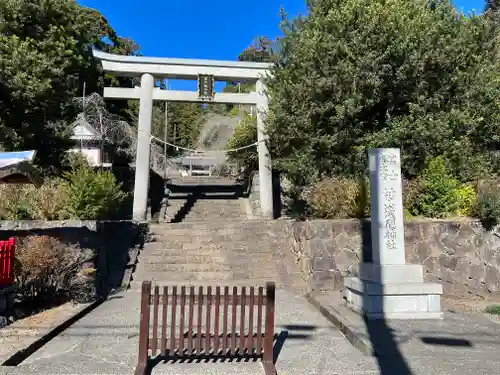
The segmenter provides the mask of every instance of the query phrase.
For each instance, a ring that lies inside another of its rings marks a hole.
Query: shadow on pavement
[[[377,359],[381,375],[411,375],[413,374],[403,355],[399,349],[393,330],[387,325],[385,319],[375,320],[370,320],[365,317],[365,322],[368,334],[373,347],[374,354]]]
[[[241,352],[236,348],[236,352],[232,354],[225,351],[219,350],[215,352],[188,355],[185,350],[181,355],[165,356],[160,355],[150,360],[147,369],[147,375],[151,375],[154,368],[158,364],[191,363],[224,363],[255,362],[259,361],[262,356],[261,354],[257,354],[254,350],[250,351],[245,350]],[[308,333],[291,333],[285,329],[278,334],[275,334],[273,349],[273,360],[275,364],[287,340],[308,340],[312,335]],[[305,325],[290,325],[291,329],[304,332],[308,331],[311,332],[317,329],[315,326]]]
[[[413,375],[411,370],[399,348],[394,332],[388,325],[385,319],[369,319],[365,314],[364,319],[370,341],[372,345],[374,354],[377,360],[381,375]],[[363,250],[363,262],[372,262],[373,259],[379,259],[379,257],[375,257],[373,253],[374,249],[372,245],[371,223],[366,221],[363,224],[362,248]],[[373,302],[367,298],[367,294],[363,293],[363,306],[370,306]],[[373,275],[373,281],[381,280],[381,275]],[[363,274],[359,279],[364,280]],[[365,311],[370,309],[366,307]]]
[[[453,338],[437,337],[421,337],[420,340],[424,343],[430,345],[452,346],[463,347],[473,347],[473,345],[469,340]]]

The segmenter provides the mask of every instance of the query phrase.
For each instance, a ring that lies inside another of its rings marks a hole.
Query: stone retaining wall
[[[410,221],[405,224],[405,241],[406,259],[408,263],[420,264],[424,265],[425,281],[442,283],[445,295],[464,296],[471,294],[483,296],[500,292],[500,227],[487,232],[478,220],[420,220]],[[364,260],[370,262],[370,222],[355,220],[315,220],[291,223],[292,248],[302,269],[302,273],[309,290],[321,290],[342,289],[344,276],[356,275],[356,265]]]
[[[131,254],[136,248],[142,246],[148,227],[131,221],[44,221],[26,220],[24,221],[0,221],[0,240],[12,237],[25,237],[31,235],[47,235],[58,239],[64,243],[76,245],[80,248],[94,249],[96,255],[95,264],[97,270],[96,283],[96,291],[99,296],[106,296],[111,290],[119,288],[122,283],[122,279]]]

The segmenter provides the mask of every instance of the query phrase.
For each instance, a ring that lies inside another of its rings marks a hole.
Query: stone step
[[[253,278],[270,279],[271,281],[277,278],[277,274],[276,271],[262,272],[255,272],[255,269],[251,272],[247,270],[236,271],[204,272],[174,272],[176,273],[161,271],[146,271],[137,269],[133,276],[134,280],[168,281],[187,280],[198,281],[198,283],[203,282],[227,281],[230,280],[252,280]]]
[[[200,244],[208,244],[213,243],[217,244],[238,243],[254,242],[261,237],[256,234],[208,234],[204,234],[176,233],[168,236],[152,236],[153,241],[150,243],[178,243],[193,244],[191,243]]]
[[[162,227],[155,226],[150,228],[150,233],[157,235],[169,235],[173,233],[181,233],[185,232],[192,233],[217,233],[218,231],[222,231],[228,233],[274,233],[281,230],[279,227],[271,227],[269,228],[263,225],[255,225],[250,221],[245,221],[237,219],[233,220],[225,220],[213,219],[206,222],[188,222],[169,224]]]
[[[267,272],[276,273],[276,268],[274,262],[268,262],[258,265],[257,270],[256,269],[255,264],[250,264],[242,262],[238,263],[219,263],[197,264],[181,264],[159,263],[139,263],[137,266],[137,271],[152,272],[170,272],[174,273],[197,272],[203,273],[208,272],[232,272],[241,271],[254,272],[256,271],[267,274]]]
[[[179,255],[171,255],[167,250],[160,255],[155,255],[148,253],[143,254],[139,259],[139,264],[170,264],[174,265],[189,264],[223,264],[228,263],[228,257],[223,255],[215,254],[205,255],[196,253],[195,255],[191,253]],[[251,254],[231,259],[231,264],[244,264],[273,261],[268,253],[260,253],[258,254]]]
[[[150,224],[150,231],[160,231],[167,230],[173,228],[201,229],[210,228],[244,228],[248,227],[271,228],[275,228],[284,224],[280,221],[262,220],[253,220],[243,219],[235,221],[228,221],[223,219],[219,219],[204,223],[178,223]]]
[[[140,256],[177,256],[200,255],[204,255],[208,256],[222,254],[220,255],[251,256],[254,254],[274,254],[273,248],[263,245],[258,247],[256,243],[240,242],[235,243],[215,244],[191,243],[193,244],[179,244],[179,246],[175,246],[175,244],[169,244],[169,246],[146,247],[140,251]],[[154,245],[161,245],[161,243],[157,243]]]

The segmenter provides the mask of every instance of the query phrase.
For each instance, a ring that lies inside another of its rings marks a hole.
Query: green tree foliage
[[[241,52],[238,58],[239,61],[262,62],[273,62],[277,60],[279,55],[278,54],[276,43],[267,37],[259,36],[254,39],[251,45]],[[228,82],[223,91],[230,93],[247,93],[255,91],[255,83],[237,82]],[[230,105],[228,109],[231,110],[234,105]]]
[[[169,137],[176,145],[184,147],[189,147],[194,144],[200,134],[201,129],[206,113],[201,105],[196,103],[171,103],[168,112],[169,122],[168,120],[170,134],[174,135],[174,128],[175,130],[175,138]]]
[[[238,57],[238,61],[264,62],[271,62],[275,61],[278,57],[276,44],[272,40],[267,37],[259,36],[254,39],[251,45],[244,50]]]
[[[121,186],[110,171],[106,171],[94,170],[85,165],[80,164],[70,171],[64,174],[64,178],[63,189],[67,198],[66,208],[70,217],[76,219],[89,220],[108,219],[112,218],[126,197],[125,193],[121,191]]]
[[[168,103],[168,118],[167,141],[178,146],[191,148],[198,138],[206,115],[207,111],[203,109],[202,105],[197,103]],[[162,140],[164,139],[165,123],[165,103],[161,102],[157,102],[153,104],[152,123],[152,135]],[[136,125],[138,120],[139,106],[139,101],[129,102],[128,116],[131,118],[130,124]],[[175,153],[171,147],[169,150]]]
[[[109,52],[131,54],[136,53],[137,47],[132,41],[118,37],[99,12],[79,6],[74,0],[2,0],[0,4],[0,142],[6,150],[27,149],[35,149],[39,151],[38,155],[39,161],[43,166],[53,166],[59,164],[61,151],[69,146],[68,138],[69,134],[68,124],[74,118],[75,112],[73,98],[82,94],[84,81],[87,83],[87,92],[99,91],[105,79],[92,56],[92,47]]]
[[[485,227],[489,229],[499,224],[500,220],[500,187],[496,181],[487,181],[479,185],[477,198],[473,210],[474,215],[480,219]]]
[[[441,156],[436,158],[431,159],[423,173],[422,180],[422,190],[409,209],[410,213],[415,216],[436,217],[445,217],[458,211],[460,207],[460,201],[457,193],[459,186],[459,182],[452,176],[447,167],[446,162]]]
[[[278,167],[285,172],[295,185],[305,185],[322,175],[355,175],[365,172],[367,147],[402,147],[403,173],[408,177],[419,175],[430,157],[443,156],[450,161],[451,172],[463,181],[498,170],[498,161],[500,113],[498,109],[500,85],[496,38],[492,38],[493,29],[485,17],[459,14],[448,1],[435,2],[431,8],[427,0],[317,0],[309,2],[309,15],[283,24],[284,37],[280,41],[280,57],[267,83],[271,97],[268,124],[272,150]]]
[[[235,149],[247,146],[257,141],[257,123],[256,118],[245,114],[240,123],[236,128],[234,133],[227,143],[227,149]],[[235,152],[231,152],[227,155],[232,159],[238,161],[252,169],[257,169],[257,157],[256,146]]]

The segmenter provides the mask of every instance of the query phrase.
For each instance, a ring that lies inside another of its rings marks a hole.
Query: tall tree
[[[74,97],[81,95],[85,81],[88,92],[99,91],[103,84],[104,77],[92,54],[92,47],[110,52],[133,53],[137,52],[137,46],[131,41],[119,38],[99,12],[79,6],[74,0],[2,0],[0,4],[0,143],[6,150],[31,149],[38,150],[38,160],[41,165],[50,167],[59,164],[61,153],[69,145],[68,138],[70,131],[68,125],[74,117],[76,109],[73,104]]]
[[[263,36],[259,36],[253,39],[252,44],[248,47],[239,55],[238,60],[241,61],[266,62],[273,62],[277,57],[275,43],[267,37]]]
[[[402,147],[404,173],[410,177],[420,173],[429,157],[443,155],[450,160],[456,174],[463,180],[474,178],[486,171],[493,173],[498,169],[500,143],[496,130],[500,125],[500,116],[496,105],[500,92],[500,80],[496,38],[490,38],[491,27],[482,16],[463,17],[448,1],[437,1],[433,10],[428,5],[428,0],[315,0],[310,2],[308,15],[294,22],[285,23],[284,36],[280,44],[280,57],[267,83],[271,97],[268,126],[272,149],[279,168],[285,171],[296,184],[306,184],[323,175],[363,173],[366,167],[366,154],[369,147]]]

